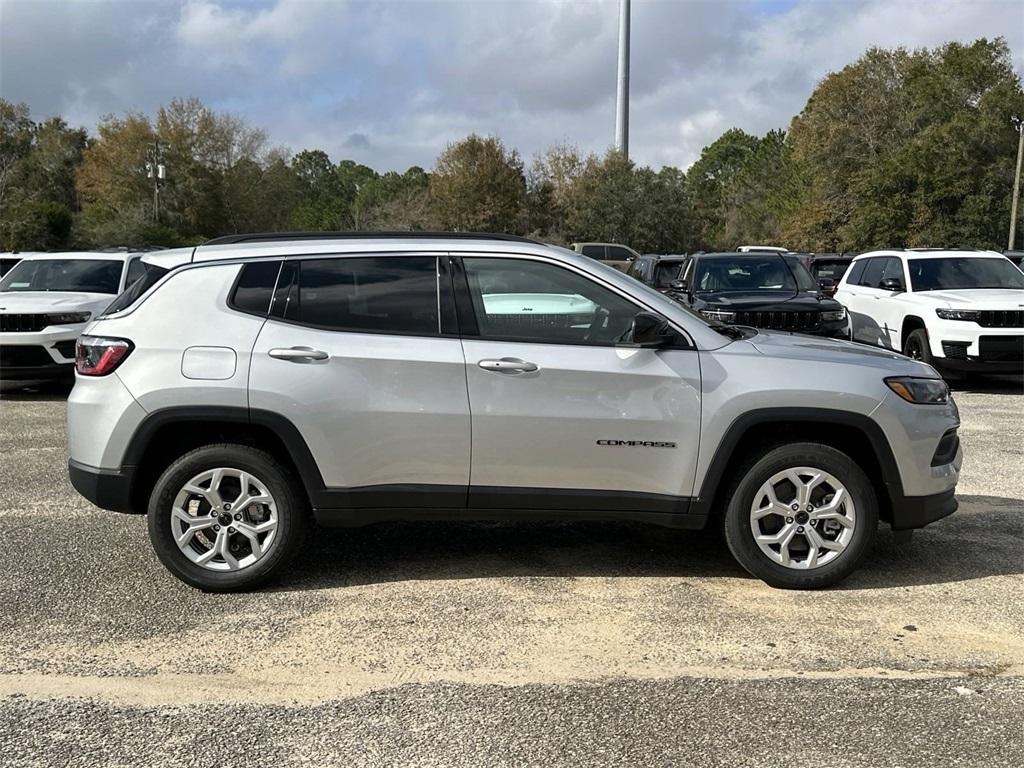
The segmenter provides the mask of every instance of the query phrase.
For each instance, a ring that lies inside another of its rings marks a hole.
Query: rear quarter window
[[[228,304],[237,310],[251,314],[266,316],[270,309],[270,304],[281,264],[279,260],[268,262],[256,262],[245,264],[240,273]]]

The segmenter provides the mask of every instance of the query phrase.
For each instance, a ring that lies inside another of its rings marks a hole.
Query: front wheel
[[[308,523],[308,512],[298,479],[269,454],[249,446],[224,444],[203,447],[185,454],[172,463],[157,482],[149,501],[148,524],[151,541],[160,561],[179,579],[202,590],[220,592],[252,588],[276,574],[301,545]]]
[[[920,328],[913,331],[909,334],[904,342],[903,349],[903,354],[913,359],[930,364],[932,363],[932,357],[926,329]]]
[[[845,454],[829,446],[813,443],[795,443],[774,448],[761,459],[748,463],[732,486],[724,519],[725,538],[734,557],[749,572],[774,587],[794,589],[813,589],[834,585],[855,570],[868,551],[877,527],[878,507],[874,489],[864,472]]]

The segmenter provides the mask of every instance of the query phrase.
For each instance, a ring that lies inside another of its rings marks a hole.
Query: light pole
[[[1014,124],[1019,135],[1015,174],[1012,198],[1008,245],[1009,250],[1014,249],[1016,233],[1017,215],[1017,209],[1019,196],[1022,161],[1022,154],[1024,154],[1024,119],[1017,116],[1013,116],[1010,121]]]
[[[618,51],[618,76],[616,126],[616,149],[628,159],[629,109],[630,10],[630,0],[620,0],[619,46]]]

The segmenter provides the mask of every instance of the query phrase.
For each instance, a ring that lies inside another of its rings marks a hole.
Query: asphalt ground
[[[966,462],[958,491],[961,510],[898,547],[884,526],[867,563],[837,589],[812,593],[775,591],[743,573],[714,535],[624,524],[392,524],[317,533],[289,572],[266,591],[207,596],[167,575],[149,548],[144,519],[99,511],[75,494],[66,480],[65,404],[60,392],[4,391],[0,407],[0,766],[431,765],[1024,766],[1024,399],[1019,381],[958,392]]]

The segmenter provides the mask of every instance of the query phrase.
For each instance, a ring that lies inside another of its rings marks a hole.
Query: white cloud
[[[405,0],[351,3],[320,0],[128,0],[124,2],[43,2],[0,0],[0,90],[5,98],[28,101],[37,117],[59,113],[90,126],[104,113],[154,109],[174,96],[196,95],[215,108],[236,112],[269,132],[274,142],[298,149],[316,147],[384,169],[431,164],[445,144],[472,132],[497,134],[527,157],[555,143],[575,143],[585,150],[602,151],[613,141],[617,2],[416,2]],[[687,165],[724,130],[734,126],[758,133],[787,125],[822,76],[851,62],[869,46],[931,47],[950,41],[1006,35],[1018,67],[1024,65],[1024,5],[999,0],[910,2],[906,0],[795,1],[791,6],[736,0],[680,0],[633,3],[631,153],[641,163]]]

